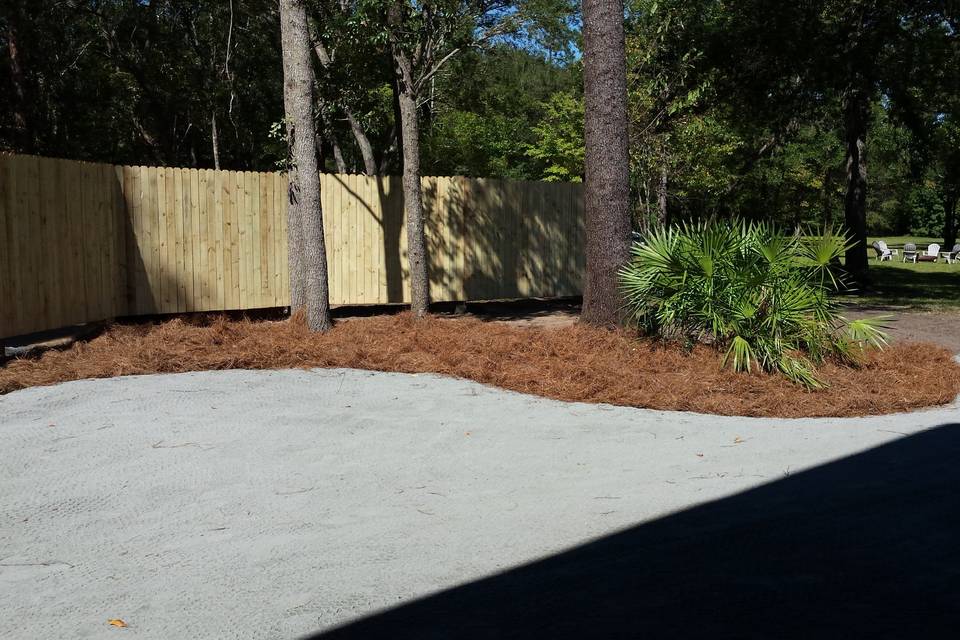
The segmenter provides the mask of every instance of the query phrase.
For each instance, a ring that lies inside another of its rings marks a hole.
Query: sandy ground
[[[81,381],[0,396],[0,612],[0,638],[298,638],[395,607],[395,611],[340,630],[334,637],[586,637],[582,623],[603,637],[634,636],[613,623],[664,630],[667,624],[692,624],[699,603],[748,630],[744,615],[790,622],[793,631],[811,631],[771,603],[814,606],[831,584],[893,558],[902,558],[908,572],[884,564],[865,585],[891,585],[905,616],[929,631],[955,611],[957,582],[956,447],[935,434],[956,434],[958,405],[911,414],[858,419],[792,420],[730,418],[556,402],[435,376],[320,370],[212,372]],[[872,599],[862,629],[895,611]],[[835,612],[856,614],[861,589],[851,589]],[[762,572],[771,558],[803,564],[775,570],[784,582]],[[416,599],[467,583],[488,586],[424,600]],[[876,515],[889,507],[882,522],[899,527],[881,540]],[[943,583],[919,561],[933,557],[945,577]],[[638,597],[640,578],[655,580],[657,589]],[[717,503],[724,513],[690,507],[734,495]],[[925,611],[910,613],[913,593],[922,595]],[[544,557],[546,563],[515,573],[515,567]],[[623,531],[648,532],[628,545],[623,537]],[[637,623],[623,612],[651,608]],[[682,577],[684,584],[670,602],[665,594]],[[722,540],[721,552],[694,547]],[[116,617],[130,625],[122,630],[106,624]],[[786,524],[765,532],[777,513]],[[951,457],[943,467],[923,455]],[[680,557],[694,568],[665,565]],[[677,615],[670,603],[681,603],[688,616]],[[735,579],[737,589],[709,581]],[[911,543],[923,548],[923,555],[909,555]],[[765,637],[790,637],[770,627]],[[717,602],[742,592],[744,600]],[[891,454],[862,453],[877,446]],[[470,583],[510,569],[499,578]]]
[[[908,310],[892,307],[861,308],[848,309],[844,314],[848,318],[887,316],[886,324],[888,332],[894,340],[921,342],[929,342],[947,347],[956,353],[960,353],[960,310]],[[576,303],[543,301],[538,304],[498,305],[494,303],[478,306],[477,316],[491,321],[531,327],[555,327],[569,325],[578,321],[580,307]]]
[[[894,339],[907,341],[922,342],[930,342],[942,345],[950,349],[955,353],[960,353],[960,310],[918,311],[903,311],[884,309],[877,310],[863,310],[846,314],[851,317],[858,317],[882,315],[889,315],[889,332]]]

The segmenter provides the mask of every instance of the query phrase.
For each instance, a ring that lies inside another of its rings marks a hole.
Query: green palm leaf
[[[664,338],[708,335],[712,343],[724,349],[723,363],[739,371],[763,370],[777,371],[794,382],[812,389],[824,386],[813,366],[832,356],[854,364],[865,347],[883,347],[888,339],[880,318],[850,321],[840,317],[838,305],[829,297],[829,292],[846,286],[843,274],[834,268],[849,242],[832,227],[810,234],[785,232],[769,222],[725,221],[710,220],[652,229],[646,236],[646,243],[633,246],[630,261],[620,272],[620,289],[627,311],[641,329]]]

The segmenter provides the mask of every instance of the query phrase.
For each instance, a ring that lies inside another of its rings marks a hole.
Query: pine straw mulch
[[[343,320],[328,334],[311,334],[298,319],[280,322],[231,321],[221,317],[188,321],[178,318],[157,324],[112,326],[103,335],[61,351],[49,351],[38,357],[14,359],[0,369],[0,394],[27,387],[78,379],[205,370],[339,367],[412,373],[427,372],[456,376],[520,392],[564,400],[730,415],[795,417],[848,416],[890,413],[948,403],[960,394],[960,368],[946,349],[927,344],[897,344],[881,352],[869,351],[858,369],[827,363],[820,372],[830,387],[811,393],[775,375],[735,373],[721,366],[721,354],[707,346],[698,346],[689,352],[627,333],[577,325],[554,328],[527,328],[469,319],[429,317],[418,321],[406,314]]]

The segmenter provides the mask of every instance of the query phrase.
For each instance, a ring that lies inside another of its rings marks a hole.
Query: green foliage
[[[951,142],[940,146],[938,137],[931,141],[922,141],[906,127],[895,122],[886,110],[877,104],[874,108],[874,134],[871,139],[869,151],[874,168],[868,198],[867,228],[873,235],[901,235],[938,236],[943,232],[945,220],[944,204],[948,199],[948,192],[951,179],[948,173],[950,158],[953,153]],[[936,133],[948,135],[949,129],[947,122],[939,122]],[[925,158],[917,158],[919,152]],[[916,147],[922,143],[922,150]]]
[[[910,234],[924,236],[939,236],[944,227],[944,212],[943,201],[935,185],[929,182],[922,182],[909,189],[904,203],[907,220],[907,228]]]
[[[223,169],[271,169],[285,161],[285,144],[270,129],[283,120],[282,77],[276,0],[151,0],[70,0],[0,1],[6,10],[0,10],[0,150],[133,164],[213,167],[213,123],[216,119],[218,156]],[[386,9],[402,4],[404,21],[394,34],[401,45],[414,51],[420,78],[440,69],[419,88],[424,172],[535,179],[543,168],[525,153],[550,95],[580,84],[577,64],[569,64],[577,37],[572,0],[525,0],[511,3],[451,0],[400,3],[384,0],[307,0],[313,43],[327,52],[327,64],[315,52],[316,104],[320,152],[326,170],[336,170],[334,157],[339,151],[349,172],[365,170],[354,124],[370,142],[377,170],[398,173],[400,167],[389,38]],[[18,54],[19,68],[14,72],[11,50]]]
[[[544,165],[542,178],[547,181],[564,181],[581,182],[584,171],[584,101],[570,93],[563,92],[554,94],[546,104],[544,117],[534,128],[537,141],[527,146],[526,154],[539,161]]]
[[[887,341],[877,319],[846,321],[829,293],[844,285],[842,277],[834,274],[831,265],[843,255],[846,240],[829,229],[818,235],[786,234],[770,223],[751,223],[735,220],[731,223],[714,221],[655,228],[646,237],[645,243],[634,245],[632,261],[620,271],[621,290],[632,318],[650,335],[691,340],[707,339],[726,351],[725,361],[738,371],[778,371],[793,382],[815,389],[824,385],[814,371],[828,356],[853,364],[865,344],[881,347]]]
[[[571,91],[581,83],[577,66],[565,66],[552,62],[533,52],[501,45],[482,52],[468,52],[451,63],[448,69],[440,73],[432,85],[425,106],[422,160],[423,171],[430,175],[461,175],[536,180],[542,177],[545,163],[527,154],[528,147],[537,143],[537,126],[545,116],[551,96],[559,91]],[[583,143],[581,134],[578,140],[581,156]]]
[[[911,226],[928,229],[935,224],[932,198],[922,195],[924,215],[918,215],[916,187],[929,180],[949,211],[960,198],[960,189],[947,186],[960,183],[960,161],[959,144],[941,144],[958,105],[957,81],[956,8],[940,0],[905,3],[897,0],[813,0],[801,3],[760,0],[727,3],[678,0],[632,0],[627,3],[627,49],[631,118],[632,182],[640,220],[659,217],[657,192],[661,179],[667,178],[667,221],[719,216],[774,220],[785,226],[828,223],[843,217],[845,188],[844,99],[853,93],[867,96],[874,111],[867,138],[869,228],[877,232],[910,232]],[[955,216],[946,214],[943,228],[956,229]]]
[[[522,139],[526,133],[526,124],[523,120],[507,117],[501,114],[492,114],[485,117],[470,111],[452,110],[440,114],[432,124],[430,134],[424,142],[423,155],[429,159],[428,172],[432,175],[462,175],[521,179],[525,177]]]
[[[712,97],[712,78],[709,70],[699,73],[704,56],[697,44],[686,39],[691,8],[689,4],[667,0],[634,0],[627,5],[626,43],[629,115],[631,120],[630,147],[632,181],[639,196],[638,218],[643,225],[660,217],[657,190],[661,176],[665,175],[671,186],[668,191],[674,207],[691,199],[716,201],[716,186],[723,190],[728,186],[729,172],[727,168],[729,152],[739,144],[727,127],[708,106]],[[711,195],[698,193],[698,187],[704,187]]]
[[[670,179],[673,185],[671,190],[675,203],[717,202],[726,196],[737,180],[736,166],[731,160],[736,158],[745,141],[720,113],[711,112],[682,119],[668,137],[670,149],[668,162]]]
[[[630,117],[631,186],[638,227],[660,217],[659,189],[665,178],[668,221],[724,217],[773,221],[787,228],[842,220],[845,188],[844,99],[854,89],[868,96],[873,110],[866,141],[868,230],[874,234],[956,235],[960,184],[960,101],[956,6],[941,0],[810,0],[799,4],[772,0],[626,0],[624,12]],[[70,0],[0,1],[0,150],[131,164],[213,166],[213,121],[217,123],[217,154],[224,169],[271,169],[285,161],[285,143],[270,127],[284,119],[276,0]],[[415,57],[420,115],[421,168],[424,174],[485,176],[516,179],[579,180],[583,173],[583,102],[577,3],[572,0],[430,0],[307,0],[313,41],[329,54],[326,64],[314,53],[318,145],[326,170],[336,170],[339,157],[349,172],[368,169],[360,150],[370,144],[373,171],[397,174],[401,169],[390,39]],[[402,23],[391,28],[386,14],[391,7],[401,7]]]
[[[269,167],[275,161],[268,138],[270,124],[282,119],[282,83],[276,3],[269,0],[237,0],[232,8],[221,0],[90,1],[23,0],[3,3],[0,13],[0,148],[27,153],[129,164],[213,166],[212,120],[216,116],[220,163],[230,169]],[[14,44],[19,57],[19,74],[13,74],[8,53]]]

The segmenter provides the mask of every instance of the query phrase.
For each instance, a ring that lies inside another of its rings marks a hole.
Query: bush
[[[880,328],[881,318],[846,321],[829,292],[846,286],[845,280],[830,267],[844,254],[846,240],[830,230],[818,235],[786,234],[772,224],[735,222],[714,221],[652,230],[643,244],[633,245],[631,262],[620,271],[621,290],[632,318],[650,335],[694,341],[708,340],[727,352],[724,361],[742,372],[756,368],[780,372],[788,378],[811,389],[825,386],[816,375],[815,367],[829,357],[856,365],[865,343],[882,348],[887,336]]]
[[[912,188],[906,202],[907,214],[909,222],[910,235],[929,237],[939,237],[943,233],[945,218],[943,203],[936,190],[926,185],[920,185]]]

